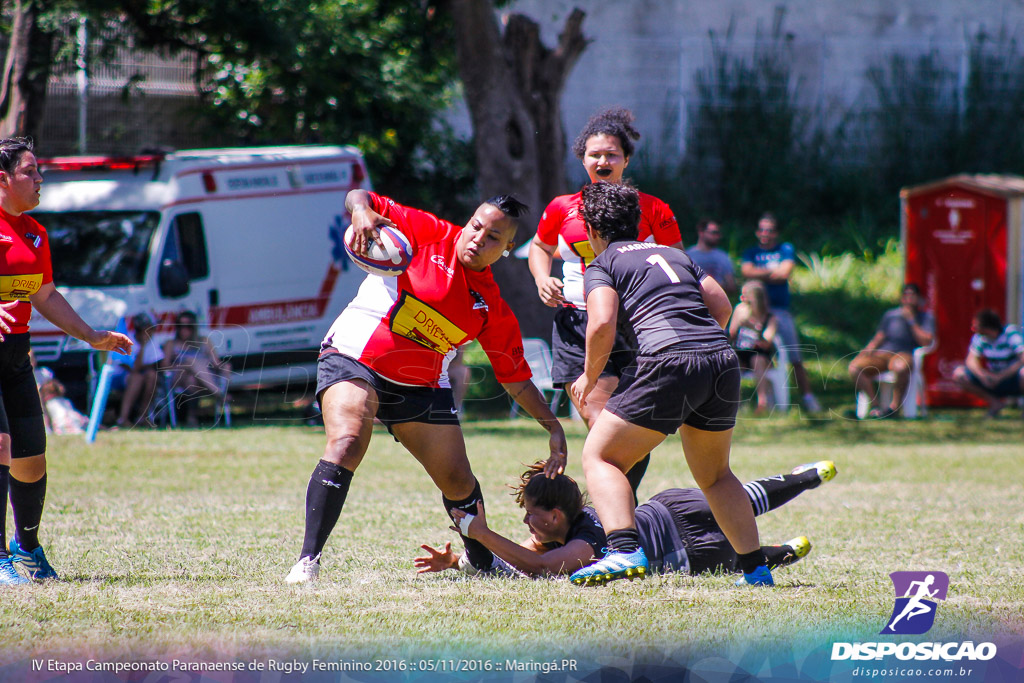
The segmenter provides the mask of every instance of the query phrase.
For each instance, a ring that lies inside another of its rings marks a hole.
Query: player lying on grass
[[[543,462],[539,462],[526,470],[514,490],[515,499],[525,511],[523,522],[529,527],[531,535],[524,543],[518,544],[490,529],[481,505],[476,516],[453,510],[462,534],[480,542],[495,555],[495,567],[510,573],[534,576],[567,575],[604,557],[606,536],[575,481],[564,473],[551,478],[544,476]],[[702,491],[694,488],[674,488],[658,493],[636,509],[637,528],[652,571],[697,574],[708,572],[738,572],[737,555],[717,523]],[[796,467],[793,472],[755,480],[743,486],[756,516],[774,510],[802,493],[834,478],[837,469],[831,460]],[[474,573],[446,543],[443,551],[427,545],[420,546],[429,554],[413,560],[420,573],[459,568]],[[771,568],[788,565],[807,555],[812,546],[806,537],[799,536],[781,545],[762,547]],[[603,577],[595,577],[591,584],[603,583]]]

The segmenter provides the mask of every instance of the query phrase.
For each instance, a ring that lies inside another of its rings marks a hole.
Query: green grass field
[[[42,656],[229,658],[345,653],[367,657],[466,656],[659,656],[666,651],[726,650],[749,641],[782,648],[806,638],[874,639],[894,604],[888,573],[899,570],[940,570],[950,575],[951,589],[930,637],[989,639],[993,633],[1024,633],[1024,591],[1019,580],[1024,559],[1024,445],[1017,417],[982,423],[958,414],[926,421],[859,423],[836,418],[805,420],[797,416],[740,421],[733,466],[743,480],[785,471],[803,462],[832,458],[838,465],[839,477],[759,520],[763,542],[779,542],[804,533],[815,545],[808,559],[778,572],[776,590],[737,590],[729,577],[671,575],[583,590],[563,580],[468,579],[454,572],[417,576],[411,564],[420,544],[458,540],[448,529],[438,494],[414,460],[383,431],[376,434],[324,556],[321,580],[316,586],[290,587],[282,584],[301,544],[304,487],[323,446],[322,430],[307,427],[249,428],[231,430],[103,433],[92,447],[73,436],[50,440],[50,486],[41,537],[63,581],[6,592],[0,608],[8,660]],[[504,489],[525,463],[545,454],[546,439],[531,421],[472,422],[465,427],[471,460],[484,488],[491,526],[517,538],[525,535],[521,516]],[[693,485],[676,437],[657,449],[640,497],[671,487]],[[580,477],[579,454],[585,435],[581,426],[570,426],[571,474]]]

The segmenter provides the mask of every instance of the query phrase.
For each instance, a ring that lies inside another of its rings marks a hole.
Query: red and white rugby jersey
[[[32,308],[28,298],[37,292],[41,286],[53,282],[50,249],[46,231],[37,221],[26,214],[14,217],[0,209],[0,303],[16,301],[20,302],[6,310],[15,317],[15,322],[9,324],[12,334],[28,333]]]
[[[397,277],[367,276],[355,297],[333,324],[322,343],[321,352],[333,349],[358,360],[392,382],[414,386],[450,387],[447,369],[459,346],[477,338],[487,354],[499,382],[515,382],[529,379],[532,375],[524,358],[521,333],[517,319],[502,298],[489,268],[479,272],[465,268],[457,258],[455,245],[463,228],[422,211],[403,206],[386,197],[370,193],[372,209],[393,221],[411,242],[414,255],[409,268]]]
[[[558,254],[563,261],[563,296],[569,305],[582,309],[586,309],[585,302],[583,276],[586,267],[595,257],[587,238],[584,223],[579,216],[581,193],[562,195],[552,200],[546,208],[539,222],[537,233],[538,239],[545,244],[558,247]],[[682,239],[676,219],[668,205],[659,198],[640,192],[641,216],[638,241],[651,241],[670,246],[679,243]]]

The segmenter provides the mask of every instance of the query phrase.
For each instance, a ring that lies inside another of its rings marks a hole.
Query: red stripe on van
[[[326,310],[340,270],[338,264],[332,263],[329,268],[316,297],[310,298],[257,303],[237,306],[211,307],[209,317],[211,329],[232,325],[248,326],[277,324],[320,319]]]

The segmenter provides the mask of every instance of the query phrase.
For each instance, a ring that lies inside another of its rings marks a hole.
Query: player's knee
[[[358,463],[363,454],[363,446],[359,435],[349,432],[342,432],[338,434],[329,435],[325,447],[324,460],[337,464],[354,461]]]
[[[9,464],[12,456],[11,443],[11,438],[9,434],[0,434],[0,464]]]

